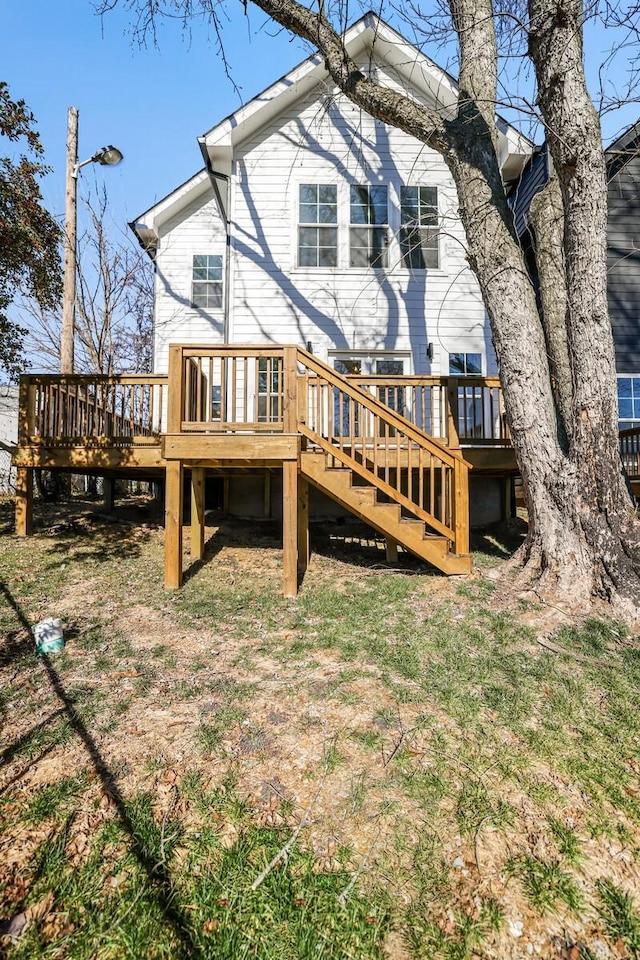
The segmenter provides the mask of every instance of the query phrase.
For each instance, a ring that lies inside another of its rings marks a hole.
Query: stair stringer
[[[451,554],[449,539],[441,535],[428,533],[425,523],[421,520],[401,517],[401,506],[397,503],[378,503],[376,489],[372,486],[353,486],[354,473],[348,466],[328,467],[326,453],[302,452],[300,466],[301,474],[318,489],[382,534],[392,539],[421,559],[449,575],[463,575],[471,572],[471,556]]]

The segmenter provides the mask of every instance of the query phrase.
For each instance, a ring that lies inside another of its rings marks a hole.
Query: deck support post
[[[264,473],[263,488],[263,514],[264,518],[271,518],[271,473],[269,469],[266,469]]]
[[[30,536],[33,531],[33,467],[17,467],[16,472],[16,492],[15,515],[15,530],[17,536]]]
[[[389,563],[398,563],[398,544],[392,537],[385,537],[386,557],[386,561]]]
[[[309,485],[307,480],[301,476],[298,477],[298,496],[297,509],[298,569],[300,574],[304,574],[308,565],[310,552],[309,533]]]
[[[105,476],[103,479],[103,503],[104,507],[107,511],[111,511],[114,509],[115,499],[115,483],[114,478]]]
[[[168,589],[178,589],[182,583],[182,541],[183,499],[183,467],[182,462],[178,460],[174,461],[168,460],[166,466],[165,499],[165,547],[164,586]]]
[[[205,530],[205,469],[201,467],[193,467],[191,471],[191,557],[195,560],[201,560],[204,554]]]
[[[284,460],[283,465],[283,592],[285,597],[295,597],[297,593],[298,531],[298,465],[296,460]]]

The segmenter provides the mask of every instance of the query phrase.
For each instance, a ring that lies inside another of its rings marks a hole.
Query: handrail
[[[163,431],[163,411],[166,395],[167,376],[142,374],[84,375],[29,374],[21,376],[19,407],[19,445],[43,442],[59,445],[71,445],[86,441],[142,443],[154,441]]]
[[[458,553],[468,553],[468,464],[458,451],[452,452],[439,440],[428,436],[407,419],[303,349],[297,347],[296,360],[305,372],[299,379],[303,387],[298,399],[299,432],[318,447],[365,479],[382,493],[390,497],[433,530],[449,539]]]

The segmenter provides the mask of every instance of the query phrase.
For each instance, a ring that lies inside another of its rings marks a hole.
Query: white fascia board
[[[455,79],[416,47],[372,13],[368,13],[345,33],[345,44],[350,55],[355,59],[364,51],[374,50],[374,59],[393,70],[405,81],[408,91],[415,90],[417,99],[421,98],[446,116],[453,117],[457,108],[458,87]],[[200,146],[212,169],[229,173],[234,149],[262,127],[272,121],[290,105],[329,77],[322,57],[316,53],[234,113],[199,138]],[[503,119],[498,117],[500,163],[506,180],[517,174],[533,151],[533,143]]]
[[[132,229],[142,239],[143,233],[146,237],[153,236],[158,238],[162,225],[187,205],[212,189],[207,170],[201,170],[195,175],[175,190],[130,223]]]

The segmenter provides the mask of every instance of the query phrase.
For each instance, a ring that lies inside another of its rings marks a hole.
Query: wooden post
[[[387,536],[385,539],[386,549],[386,561],[389,563],[398,563],[398,543],[392,538]]]
[[[183,418],[183,374],[182,349],[180,345],[169,345],[169,361],[168,384],[167,434],[177,434],[181,432],[181,426]]]
[[[297,574],[298,552],[297,534],[298,526],[298,492],[297,488],[298,472],[298,465],[296,460],[285,460],[283,464],[283,592],[285,597],[295,597],[297,593]]]
[[[458,378],[453,377],[449,377],[447,383],[447,431],[448,445],[450,449],[459,449],[460,445],[458,429]]]
[[[193,467],[191,473],[191,555],[193,559],[198,560],[202,558],[204,554],[205,530],[205,469],[201,467]]]
[[[30,536],[33,531],[33,467],[17,467],[16,472],[16,494],[15,517],[15,528],[17,536]]]
[[[114,509],[115,499],[115,482],[113,477],[103,477],[103,503],[106,510],[110,511]]]
[[[222,508],[225,515],[229,513],[230,507],[230,477],[223,477],[223,501]]]
[[[182,522],[183,500],[183,469],[182,462],[168,460],[166,467],[165,498],[165,553],[164,586],[168,589],[176,589],[180,587],[182,582]]]
[[[271,473],[269,469],[265,469],[263,485],[263,516],[268,519],[271,515]]]
[[[455,536],[454,547],[456,554],[469,554],[469,500],[468,477],[468,465],[460,459],[455,463],[453,482],[454,493],[453,516],[453,531]]]
[[[303,575],[306,570],[308,565],[310,552],[309,533],[309,485],[307,480],[300,476],[298,479],[298,494],[297,527],[298,570]]]
[[[297,347],[288,344],[284,349],[284,358],[283,362],[284,376],[283,421],[283,429],[285,434],[298,434],[298,426],[297,391],[298,386],[297,367]]]

